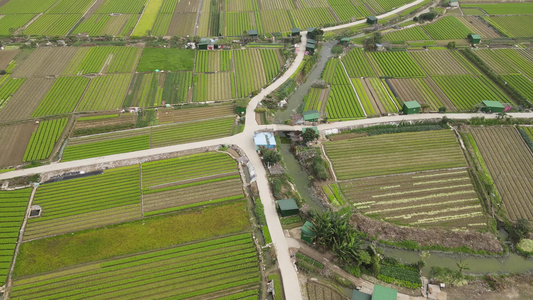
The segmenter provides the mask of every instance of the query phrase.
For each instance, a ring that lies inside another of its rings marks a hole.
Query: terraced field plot
[[[461,76],[435,76],[433,79],[446,95],[453,103],[456,108],[460,110],[469,110],[473,108],[484,100],[488,100],[497,101],[505,103],[512,103],[512,101],[500,90],[490,82],[487,78],[470,76],[466,75]]]
[[[85,93],[76,110],[79,111],[88,111],[111,110],[120,108],[122,104],[132,77],[131,74],[110,74],[92,79]]]
[[[449,51],[441,50],[436,50],[432,51],[423,51],[409,52],[418,62],[424,69],[429,75],[460,75],[471,74]]]
[[[509,37],[533,37],[533,16],[492,16],[483,18],[487,21],[499,31],[503,34]]]
[[[31,193],[31,189],[27,188],[13,191],[0,191],[0,226],[1,230],[0,235],[0,285],[4,285],[6,282],[8,273],[12,262],[19,233],[26,211]]]
[[[60,75],[69,62],[74,56],[78,49],[73,47],[51,48],[45,47],[47,48],[38,48],[32,51],[28,58],[22,61],[13,71],[13,76],[18,77],[43,77],[47,75]]]
[[[64,75],[70,75],[96,73],[104,72],[105,73],[131,73],[135,68],[138,60],[141,53],[141,49],[136,47],[108,46],[99,46],[101,47],[80,48],[63,72]]]
[[[420,172],[412,174],[367,178],[340,182],[341,188],[346,198],[352,203],[354,208],[367,215],[402,226],[438,227],[451,228],[478,229],[486,227],[486,220],[476,192],[466,169]]]
[[[510,220],[515,221],[521,218],[533,220],[533,203],[530,196],[533,192],[533,156],[530,150],[514,127],[471,127],[469,130],[472,134],[490,174],[503,201],[503,206]],[[510,152],[508,149],[514,149]]]
[[[212,152],[188,156],[173,159],[142,164],[143,182],[143,204],[145,216],[195,207],[243,199],[242,182],[234,160],[226,154]]]
[[[233,51],[235,68],[235,74],[237,81],[237,97],[247,97],[251,92],[259,89],[272,80],[279,72],[281,67],[281,63],[279,59],[277,50],[263,49],[249,49],[245,50],[241,50]]]
[[[377,135],[325,143],[324,147],[327,155],[332,162],[338,180],[346,180],[365,177],[430,170],[465,167],[466,163],[454,133],[449,130],[439,130],[434,131]]]
[[[472,52],[479,57],[493,70],[497,73],[501,75],[512,74],[520,74],[505,58],[501,56],[496,52],[492,50],[486,49],[481,49]]]
[[[55,145],[59,140],[64,130],[68,120],[67,118],[62,118],[64,119],[59,119],[43,121],[39,124],[37,131],[33,133],[29,142],[22,161],[26,162],[34,160],[41,160],[46,159],[50,156]]]
[[[429,40],[430,38],[422,29],[421,27],[410,27],[412,28],[403,29],[395,31],[391,31],[384,34],[383,37],[384,41],[397,42],[414,41],[425,40]]]
[[[403,78],[418,77],[425,77],[424,71],[418,66],[413,58],[406,52],[371,52],[367,54],[368,59],[376,71],[378,76],[387,77]]]
[[[191,121],[230,116],[234,115],[235,113],[232,105],[212,105],[214,106],[200,107],[194,107],[183,109],[160,109],[157,116],[160,124]]]
[[[365,115],[354,89],[346,75],[342,64],[336,58],[328,63],[330,66],[323,78],[331,76],[326,73],[332,71],[333,75],[331,88],[326,106],[326,112],[329,119],[350,119],[358,117],[364,117]],[[334,67],[334,71],[330,70]],[[338,63],[334,62],[338,61]]]
[[[89,79],[82,77],[59,77],[54,83],[44,98],[36,109],[32,114],[32,117],[38,117],[68,113],[73,112],[89,82]]]
[[[452,111],[456,109],[446,96],[430,78],[414,78],[412,79],[388,79],[386,80],[398,98],[403,102],[415,100],[422,104],[426,104],[429,105],[429,110],[434,111],[438,111],[439,108],[444,106],[448,110]]]
[[[232,297],[236,299],[246,297],[257,297],[260,281],[256,249],[248,233],[159,250],[136,254],[131,256],[96,262],[62,271],[20,279],[15,282],[11,297],[23,299],[37,297],[67,297],[71,298],[84,297],[97,297],[110,298],[138,296],[150,298],[155,297],[185,298],[200,297]]]
[[[231,135],[235,116],[180,123],[155,127],[130,130],[69,139],[68,143],[63,153],[62,161],[69,161],[93,157],[109,155],[142,150],[152,148],[192,142],[217,138]]]
[[[232,51],[205,51],[198,51],[196,59],[195,71],[198,73],[209,72],[230,71],[232,68]]]
[[[350,78],[363,77],[370,77],[375,76],[374,72],[362,49],[360,48],[354,48],[344,56],[343,55],[342,61],[344,64],[350,77]]]
[[[438,40],[464,39],[466,39],[468,34],[472,31],[467,27],[460,21],[457,18],[449,16],[451,17],[445,17],[438,20],[431,24],[421,26],[433,39]]]
[[[194,89],[194,93],[193,102],[199,102],[212,101],[234,99],[235,97],[235,82],[234,78],[233,73],[227,72],[219,72],[212,74],[197,74],[194,79],[195,83]]]
[[[164,77],[157,73],[136,73],[133,78],[123,104],[123,108],[134,107],[152,107],[161,105],[162,101],[164,81]]]
[[[37,190],[33,203],[42,207],[42,216],[34,219],[29,219],[24,236],[24,240],[30,240],[47,236],[60,234],[132,220],[141,217],[140,166],[126,167],[106,170],[100,175],[94,175],[82,178],[43,184]],[[118,188],[120,192],[116,193]]]
[[[526,49],[496,49],[495,52],[509,62],[518,70],[523,74],[533,80],[533,51]]]

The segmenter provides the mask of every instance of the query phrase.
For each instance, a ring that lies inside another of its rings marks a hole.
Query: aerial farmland
[[[401,0],[211,0],[92,0],[0,0],[0,299],[374,299],[484,299],[533,298],[531,274],[533,270],[533,73],[533,2]]]

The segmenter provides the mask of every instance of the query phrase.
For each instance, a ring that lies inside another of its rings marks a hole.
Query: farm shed
[[[273,133],[269,132],[259,132],[261,133],[256,133],[254,136],[254,140],[256,147],[256,149],[264,148],[271,149],[276,147],[276,141]]]
[[[459,5],[459,1],[457,0],[450,0],[449,2],[449,6],[452,7],[458,7]]]
[[[295,200],[293,199],[286,199],[282,200],[277,200],[276,202],[278,205],[278,209],[281,216],[282,217],[292,216],[298,214],[299,208]]]
[[[256,30],[248,30],[247,32],[249,36],[253,37],[257,37],[258,35],[258,31]]]
[[[351,299],[354,300],[372,300],[372,296],[368,294],[362,292],[354,289],[352,292],[352,296]]]
[[[503,112],[505,108],[501,102],[495,101],[484,100],[481,104],[481,111],[488,113],[490,112],[494,112],[498,113],[499,112]]]
[[[306,111],[303,113],[304,121],[313,122],[318,122],[320,115],[319,117],[319,112],[316,110],[308,110],[310,111]]]
[[[291,31],[291,36],[299,36],[300,34],[300,29],[298,28],[292,28]]]
[[[316,43],[317,43],[315,39],[308,39],[307,42],[308,44],[312,44],[316,45]]]
[[[308,53],[313,54],[316,47],[316,44],[313,44],[308,42],[306,45],[306,52],[310,52]]]
[[[317,27],[309,27],[308,29],[307,27],[307,32],[308,34],[313,33],[315,32],[316,28]]]
[[[404,102],[402,109],[402,110],[404,114],[415,114],[419,113],[421,107],[419,103],[416,101],[406,101],[408,102]]]
[[[341,44],[344,46],[348,46],[350,42],[350,38],[344,37],[346,38],[342,38],[340,41],[340,45]]]
[[[374,289],[372,295],[372,300],[396,300],[397,298],[397,290],[379,285],[375,284]]]
[[[471,44],[479,44],[481,41],[481,37],[480,35],[471,33],[471,34],[468,35],[468,38]]]
[[[307,221],[306,221],[302,227],[301,230],[301,238],[302,240],[311,244],[314,242],[314,239],[316,235],[314,231],[315,227],[314,226],[311,222]]]
[[[374,16],[368,16],[367,19],[366,23],[367,21],[367,23],[372,25],[373,24],[377,24],[378,22],[378,18]]]
[[[198,49],[203,50],[207,50],[210,44],[210,39],[206,38],[202,38],[198,44]]]

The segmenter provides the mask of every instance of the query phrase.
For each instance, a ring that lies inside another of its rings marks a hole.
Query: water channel
[[[308,75],[306,81],[306,82],[297,87],[296,91],[287,99],[287,104],[286,108],[277,112],[274,119],[274,123],[279,124],[283,124],[284,120],[290,119],[291,115],[298,112],[299,107],[302,105],[303,97],[308,93],[310,88],[313,83],[320,79],[320,76],[324,68],[328,58],[332,56],[331,51],[332,47],[338,42],[336,41],[330,41],[322,44],[320,52],[320,56],[314,67]]]
[[[516,273],[533,272],[533,259],[526,259],[516,254],[512,253],[504,257],[496,256],[490,257],[486,257],[475,255],[435,252],[430,252],[430,256],[426,260],[426,265],[423,270],[424,274],[427,276],[432,266],[448,267],[452,269],[458,269],[456,263],[462,260],[467,262],[469,268],[468,272],[472,274],[497,273]],[[294,179],[295,187],[311,209],[323,211],[325,208],[322,203],[320,197],[315,193],[308,176],[309,175],[301,166],[298,161],[290,151],[290,143],[285,140],[280,146],[280,151],[283,157],[288,174]],[[308,92],[312,84],[319,79],[323,69],[329,57],[331,57],[331,49],[335,44],[335,42],[329,42],[322,45],[320,57],[315,66],[308,76],[306,82],[299,86],[295,92],[289,97],[287,108],[277,113],[275,117],[275,123],[281,123],[290,118],[291,114],[297,113],[299,108],[302,104],[303,98]],[[387,256],[393,257],[405,263],[412,263],[418,261],[420,253],[403,249],[389,248],[381,246]]]

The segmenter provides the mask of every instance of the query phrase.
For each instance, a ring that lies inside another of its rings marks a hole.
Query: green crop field
[[[412,78],[410,79],[387,79],[388,82],[394,90],[398,98],[400,98],[403,102],[416,100],[421,104],[428,104],[430,111],[436,111],[443,106],[452,111],[456,109],[436,85],[431,78]],[[402,107],[398,103],[398,107]]]
[[[144,8],[142,15],[135,28],[131,36],[147,36],[152,29],[157,18],[160,10],[163,4],[164,0],[150,0]]]
[[[500,32],[505,35],[509,37],[533,37],[533,16],[495,16],[491,17],[483,17],[488,22]]]
[[[329,24],[336,24],[337,22],[329,9],[325,7],[307,7],[309,8],[294,9],[290,9],[290,14],[295,26],[299,28],[318,27],[322,27]],[[290,28],[286,29],[289,30]]]
[[[454,133],[449,130],[388,134],[378,135],[325,143],[324,147],[327,155],[330,159],[339,180],[345,180],[373,176],[396,174],[419,171],[462,167],[466,167],[466,162]],[[413,159],[411,155],[416,155]]]
[[[502,75],[509,74],[520,74],[514,67],[501,56],[494,51],[489,49],[482,49],[472,52],[479,57],[493,70],[497,73]]]
[[[341,62],[340,61],[336,63],[329,63],[334,66],[333,78],[328,100],[326,106],[326,112],[329,119],[351,119],[359,117],[364,117],[365,115],[358,101],[358,98],[351,84],[349,79],[346,75]]]
[[[87,111],[108,110],[117,109],[121,107],[131,79],[131,74],[111,74],[109,75],[101,76],[91,80],[87,90],[76,110],[79,111]]]
[[[436,50],[432,51],[416,51],[410,52],[412,56],[416,59],[429,75],[460,75],[471,74],[471,72],[464,67],[449,51],[441,50]]]
[[[185,122],[155,127],[115,132],[69,139],[68,143],[63,153],[62,160],[69,161],[100,156],[117,154],[179,144],[219,138],[231,135],[235,116],[225,116],[211,119]]]
[[[189,91],[192,86],[192,72],[180,72],[178,73],[166,73],[165,83],[163,88],[162,101],[165,101],[166,104],[170,104],[183,103],[187,102]]]
[[[367,16],[358,11],[351,1],[347,0],[328,0],[328,2],[331,7],[341,22],[348,22],[355,21],[355,19],[360,19]]]
[[[42,207],[43,211],[41,218],[29,219],[23,239],[28,240],[101,226],[135,219],[141,217],[140,166],[131,166],[119,168],[104,170],[103,174],[42,184],[37,190],[33,203]]]
[[[230,71],[232,68],[232,51],[198,51],[197,55],[196,60],[195,72],[203,73],[204,72],[209,72]]]
[[[261,18],[264,32],[281,32],[286,31],[292,27],[291,19],[290,14],[288,10],[283,10],[278,9],[274,10],[261,10],[260,13]]]
[[[314,110],[321,111],[324,107],[324,103],[320,101],[320,98],[321,94],[324,90],[325,89],[315,88],[311,88],[305,99],[305,103],[303,111]]]
[[[102,72],[109,73],[131,73],[135,68],[141,49],[136,47],[103,46],[99,47],[93,47],[86,49],[80,48],[79,54],[77,53],[63,72],[64,75],[98,73]]]
[[[368,59],[371,63],[379,76],[388,77],[404,78],[417,77],[425,77],[424,71],[420,68],[412,57],[406,52],[371,52],[367,54]]]
[[[148,252],[101,262],[94,262],[82,267],[75,267],[66,272],[57,272],[16,280],[12,292],[12,297],[23,299],[36,297],[66,298],[91,297],[116,298],[134,295],[145,298],[162,297],[181,299],[195,297],[207,298],[223,296],[227,299],[240,299],[247,296],[257,296],[260,282],[256,249],[248,233],[232,236],[160,250]]]
[[[269,82],[276,76],[280,69],[281,64],[277,58],[277,50],[272,49],[247,49],[245,50],[238,50],[233,52],[237,84],[237,97],[246,97],[254,91],[259,89]]]
[[[377,107],[375,108],[373,107],[377,104],[373,103],[373,98],[366,93],[365,88],[365,81],[359,78],[353,78],[351,80],[354,86],[356,92],[367,115],[376,115],[377,111],[379,115],[379,111]]]
[[[520,93],[527,99],[529,100],[529,102],[533,103],[533,82],[524,76],[522,75],[505,75],[504,74],[503,79]]]
[[[1,83],[0,92],[0,110],[5,106],[10,99],[13,94],[17,91],[24,82],[25,78],[14,79],[9,77],[5,74],[6,77],[0,79],[0,85]]]
[[[225,36],[242,36],[245,31],[249,30],[256,29],[254,25],[255,21],[254,18],[254,14],[250,12],[226,12],[224,17],[225,17],[224,23],[225,25]]]
[[[343,57],[342,60],[347,70],[348,74],[351,78],[362,77],[369,77],[376,76],[371,66],[361,48],[354,48]]]
[[[37,117],[60,114],[69,113],[74,110],[86,88],[89,82],[89,79],[82,77],[59,77],[54,83],[32,115],[32,117]]]
[[[31,188],[29,188],[12,191],[0,191],[0,226],[1,230],[0,235],[0,285],[4,285],[6,283],[7,277],[13,258],[14,252],[26,210],[31,192]]]
[[[43,13],[54,4],[57,0],[11,0],[3,5],[0,9],[0,14],[13,14],[34,13]]]
[[[67,234],[41,239],[29,241],[21,244],[14,271],[14,276],[19,278],[24,276],[42,274],[85,263],[93,262],[146,251],[163,249],[184,243],[231,234],[249,232],[250,228],[249,220],[245,201],[216,205],[201,209],[195,209],[172,214],[151,217],[119,224],[82,231],[74,234]],[[73,290],[71,285],[69,291]]]
[[[194,88],[194,95],[193,102],[199,102],[212,101],[234,99],[235,97],[235,82],[234,78],[233,73],[225,72],[217,72],[219,73],[203,74],[196,74],[194,80],[195,83]]]
[[[157,69],[167,71],[193,71],[195,56],[195,51],[186,49],[166,48],[145,48],[142,53],[137,69],[138,72],[152,72]]]
[[[431,39],[424,30],[420,27],[410,27],[412,28],[403,29],[395,31],[391,31],[384,34],[383,37],[384,41],[397,42],[414,41],[427,40]]]
[[[461,8],[465,7],[466,8],[472,7],[473,8],[479,8],[486,12],[490,15],[514,15],[533,14],[533,3],[521,2],[523,3],[507,3],[491,3],[461,4]]]
[[[25,152],[23,159],[24,162],[35,160],[42,160],[47,158],[50,156],[55,145],[59,140],[64,130],[68,120],[66,117],[62,119],[58,119],[47,121],[42,121],[39,125],[37,131],[33,133],[30,140]]]
[[[129,88],[129,90],[124,101],[123,107],[127,108],[132,106],[145,107],[151,107],[161,105],[163,93],[163,88],[164,84],[160,82],[160,74],[156,73],[136,73],[134,76]]]
[[[100,13],[105,14],[114,13],[135,14],[139,14],[142,12],[143,8],[147,1],[145,0],[133,0],[126,2],[119,0],[106,0],[100,5],[96,11],[96,13]]]
[[[466,169],[460,170],[450,170],[423,172],[390,176],[366,178],[356,180],[340,182],[341,188],[346,198],[353,204],[354,208],[369,216],[403,226],[417,226],[427,228],[438,227],[462,229],[480,229],[486,227],[486,220],[475,189]]]
[[[433,39],[438,40],[464,39],[466,39],[468,34],[472,31],[468,28],[460,21],[456,18],[451,16],[442,18],[431,24],[421,26]]]
[[[211,152],[162,161],[152,162],[142,164],[143,183],[143,208],[145,216],[202,206],[243,199],[242,182],[234,160],[226,154]]]
[[[0,19],[0,35],[9,35],[13,33],[9,31],[11,28],[16,29],[20,28],[21,27],[30,21],[34,16],[35,15],[30,14],[27,14],[23,15],[5,15],[1,18]]]
[[[486,78],[465,75],[461,76],[435,76],[433,79],[446,95],[459,110],[471,110],[475,105],[479,104],[484,100],[490,100],[510,103],[511,101]]]
[[[509,62],[518,70],[526,76],[533,80],[533,51],[526,49],[496,49],[495,52]]]

